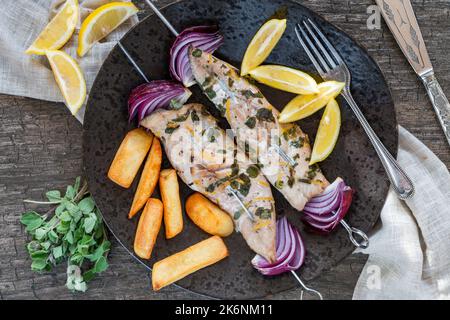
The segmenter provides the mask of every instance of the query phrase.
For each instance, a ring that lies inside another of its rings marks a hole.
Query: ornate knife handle
[[[420,76],[427,90],[429,96],[432,102],[434,108],[442,127],[448,142],[450,145],[450,104],[441,87],[435,76],[433,71],[432,71]]]

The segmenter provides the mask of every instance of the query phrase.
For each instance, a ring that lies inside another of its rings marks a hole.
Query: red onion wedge
[[[347,213],[352,201],[353,191],[341,178],[337,178],[331,185],[326,188],[322,194],[311,199],[305,206],[303,212],[305,216],[303,218],[306,223],[318,231],[328,233],[335,229]]]
[[[205,52],[212,53],[222,45],[223,41],[223,36],[219,34],[217,27],[213,26],[196,26],[185,29],[178,35],[170,51],[170,71],[173,78],[183,83],[187,88],[195,84],[195,79],[194,79],[189,61],[188,51],[191,46],[200,49]]]
[[[189,98],[192,94],[190,90],[186,88],[181,84],[173,81],[158,80],[157,81],[153,81],[141,85],[132,90],[128,102],[128,107],[129,119],[130,123],[137,115],[139,121],[140,121],[157,109],[162,108],[170,108],[168,107],[176,108],[182,106]]]
[[[277,221],[276,240],[276,248],[277,262],[271,263],[261,256],[257,254],[251,261],[252,265],[263,275],[272,276],[299,269],[303,263],[306,252],[304,244],[297,229],[289,223],[285,216]]]

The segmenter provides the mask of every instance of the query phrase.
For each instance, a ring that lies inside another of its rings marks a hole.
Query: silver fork
[[[411,180],[398,163],[385,147],[371,127],[352,96],[350,87],[351,81],[351,74],[347,66],[336,49],[316,25],[309,19],[303,22],[303,26],[297,24],[295,31],[300,42],[309,57],[322,78],[326,81],[334,80],[346,83],[342,95],[348,103],[368,136],[376,151],[385,169],[389,179],[397,194],[400,199],[405,200],[413,196],[414,192],[414,186]]]

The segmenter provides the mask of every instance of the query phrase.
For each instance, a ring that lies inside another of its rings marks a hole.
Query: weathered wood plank
[[[53,103],[18,97],[0,95],[0,299],[193,299],[201,297],[174,286],[164,289],[158,293],[151,292],[149,275],[141,265],[137,263],[113,240],[109,270],[92,282],[86,294],[72,294],[65,287],[65,267],[61,266],[50,273],[38,274],[30,271],[30,261],[25,251],[26,236],[19,222],[20,215],[25,209],[34,208],[21,202],[24,198],[40,199],[47,189],[62,189],[81,173],[81,126],[69,113],[62,104]],[[365,47],[379,64],[391,88],[396,106],[399,123],[408,129],[427,145],[449,166],[450,162],[450,152],[425,92],[395,43],[383,22],[382,30],[368,31],[366,25],[368,6],[373,5],[372,0],[306,0],[300,1],[346,31]],[[450,0],[415,0],[413,3],[438,76],[445,91],[450,93],[450,41],[443,41],[450,39]],[[338,266],[310,284],[320,290],[327,299],[350,299],[356,282],[366,260],[361,254],[347,258]],[[279,299],[297,299],[301,295],[298,289],[268,298]],[[136,2],[142,8],[146,8],[142,0]],[[165,0],[156,2],[163,5],[172,1]]]

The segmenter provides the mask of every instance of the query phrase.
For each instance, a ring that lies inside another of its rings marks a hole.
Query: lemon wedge
[[[341,125],[341,115],[339,106],[335,99],[332,99],[326,107],[319,126],[311,157],[310,165],[320,162],[326,159],[332,152],[335,146],[338,139]]]
[[[298,94],[312,94],[319,93],[318,85],[312,77],[304,72],[288,67],[276,65],[266,65],[264,66],[260,66],[250,71],[249,73],[253,78],[259,82],[280,90]]]
[[[66,53],[58,50],[48,50],[46,54],[58,85],[65,99],[67,105],[73,115],[75,115],[84,103],[86,96],[86,84],[81,70],[76,61]]]
[[[293,99],[284,109],[280,115],[279,119],[280,123],[287,123],[297,121],[305,118],[313,114],[327,105],[330,100],[336,98],[341,92],[345,85],[345,83],[334,81],[327,81],[329,82],[324,82],[318,85],[319,93],[311,95],[300,95]]]
[[[45,50],[56,50],[65,45],[72,35],[75,29],[79,16],[79,9],[78,0],[67,0],[66,2],[60,10],[48,24],[29,48],[25,52],[29,54],[45,55]]]
[[[258,31],[252,39],[247,49],[242,62],[241,69],[241,76],[247,75],[250,71],[261,64],[269,55],[280,39],[286,29],[287,19],[280,20],[276,19],[272,19],[265,23]]]
[[[84,56],[90,49],[93,45],[105,37],[130,17],[138,12],[138,8],[131,2],[111,2],[100,7],[93,11],[83,22],[80,29],[78,48],[77,52],[79,56]]]

